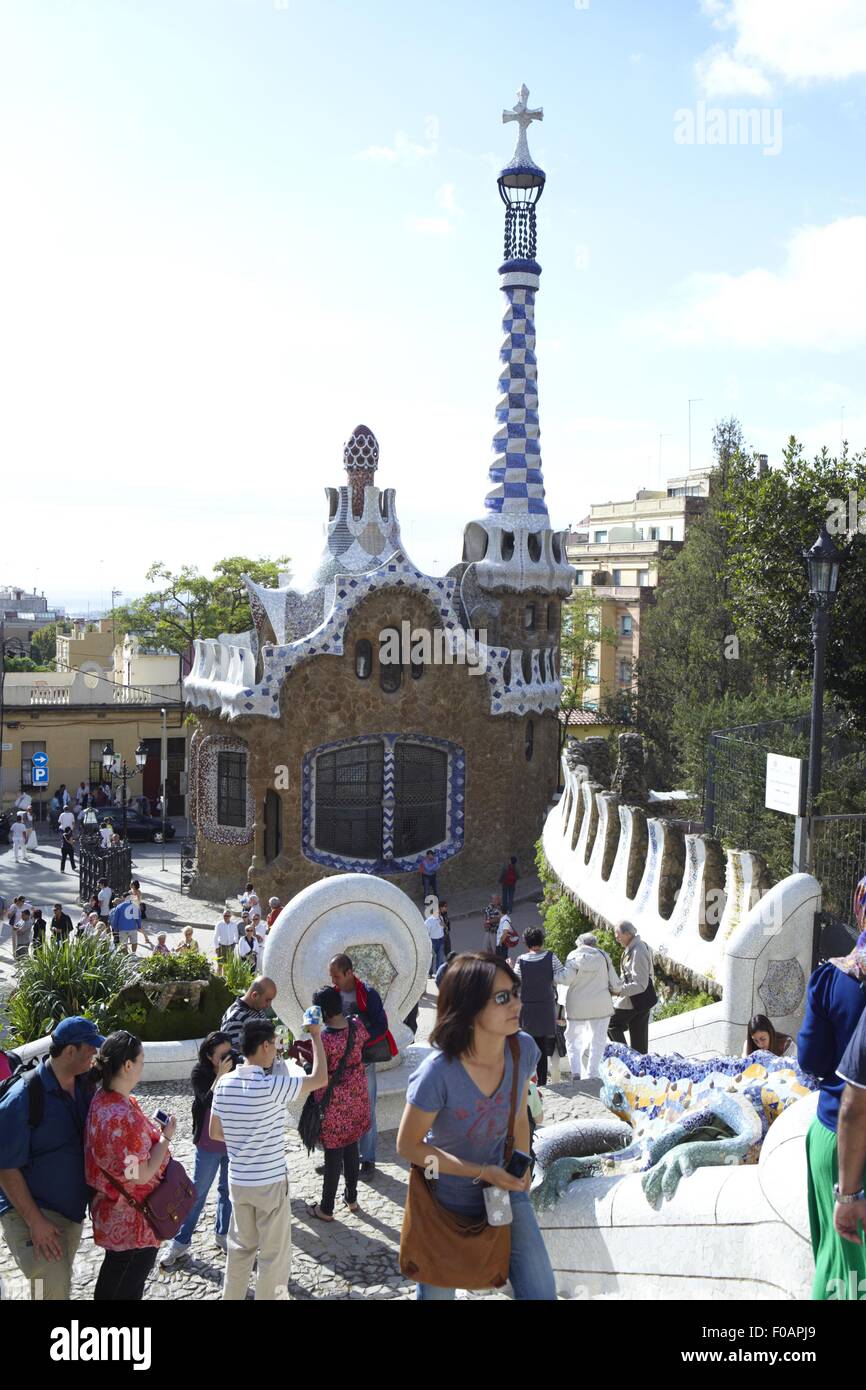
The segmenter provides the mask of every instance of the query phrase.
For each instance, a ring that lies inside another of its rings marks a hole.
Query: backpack
[[[38,1061],[25,1064],[19,1055],[13,1052],[1,1052],[10,1068],[10,1075],[0,1083],[0,1102],[4,1099],[20,1079],[28,1091],[28,1123],[30,1128],[37,1128],[42,1120],[44,1112],[44,1089],[38,1078]]]

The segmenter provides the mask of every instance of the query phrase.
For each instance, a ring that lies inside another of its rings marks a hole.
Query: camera
[[[243,1059],[240,1052],[233,1048],[228,1052],[227,1057],[232,1061],[232,1071],[238,1066],[242,1064]]]

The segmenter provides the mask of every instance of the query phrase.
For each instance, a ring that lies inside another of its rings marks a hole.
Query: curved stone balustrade
[[[561,802],[550,811],[542,837],[546,858],[563,885],[594,921],[611,926],[627,918],[652,948],[661,967],[689,986],[722,995],[719,1003],[651,1025],[651,1050],[692,1053],[719,1051],[740,1053],[749,1019],[756,1011],[768,1014],[783,1032],[797,1033],[811,964],[813,918],[820,905],[820,884],[810,875],[792,875],[770,889],[766,865],[759,855],[731,849],[724,858],[718,841],[700,834],[683,835],[667,821],[646,817],[646,841],[643,837],[644,812],[620,804],[618,798],[590,781],[586,767],[569,768],[563,759],[565,785]]]

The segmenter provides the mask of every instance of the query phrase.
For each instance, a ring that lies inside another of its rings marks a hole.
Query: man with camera
[[[284,1062],[278,1059],[274,1024],[261,1017],[245,1021],[240,1044],[245,1062],[220,1077],[215,1087],[209,1126],[210,1139],[226,1143],[229,1161],[229,1186],[232,1208],[222,1299],[229,1301],[244,1301],[254,1263],[258,1257],[255,1297],[258,1301],[286,1298],[291,1262],[291,1218],[286,1160],[286,1106],[328,1083],[328,1067],[321,1037],[321,1023],[305,1017],[305,1027],[313,1042],[313,1069],[309,1076],[289,1072]]]

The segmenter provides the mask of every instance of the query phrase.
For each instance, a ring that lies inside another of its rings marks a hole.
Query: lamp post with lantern
[[[134,752],[135,767],[128,765],[125,759],[115,753],[111,745],[107,743],[103,749],[102,760],[104,773],[114,781],[119,781],[121,786],[122,836],[125,842],[127,831],[127,784],[129,779],[142,771],[147,760],[147,750],[141,741]]]
[[[824,674],[829,617],[836,596],[841,568],[845,558],[822,523],[819,535],[812,547],[801,553],[807,572],[812,603],[812,631],[814,656],[807,799],[807,815],[809,819],[809,867],[814,869],[815,843],[813,823],[821,787],[823,723]]]

